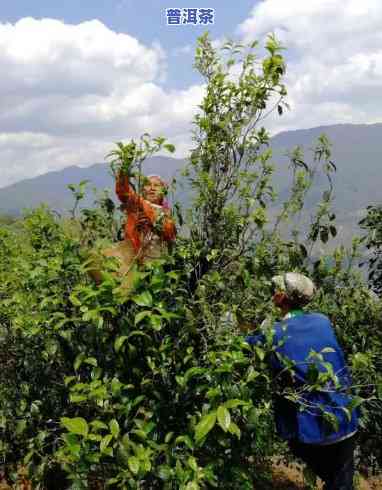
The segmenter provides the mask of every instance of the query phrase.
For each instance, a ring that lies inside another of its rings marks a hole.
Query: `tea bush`
[[[188,226],[188,235],[180,234],[170,255],[134,270],[134,289],[127,294],[112,259],[102,259],[100,284],[95,284],[88,273],[92,266],[92,251],[120,238],[121,215],[106,194],[93,209],[79,209],[86,183],[71,187],[76,201],[71,218],[60,218],[45,207],[30,211],[14,225],[0,227],[0,337],[1,343],[0,400],[1,456],[11,480],[16,478],[17,464],[26,466],[36,488],[128,488],[193,490],[200,488],[252,489],[255,482],[269,478],[270,458],[284,449],[273,433],[272,395],[283,388],[275,385],[265,360],[272,344],[251,348],[245,343],[236,323],[258,324],[276,317],[270,299],[270,279],[277,272],[296,269],[312,276],[320,289],[312,308],[330,315],[353,369],[355,392],[363,413],[361,434],[360,463],[380,468],[381,406],[381,301],[371,297],[361,276],[355,271],[359,245],[356,240],[351,251],[339,246],[332,254],[318,256],[317,244],[324,244],[336,233],[331,204],[333,196],[330,174],[336,170],[330,156],[330,143],[321,136],[308,163],[299,148],[291,154],[292,187],[290,196],[274,220],[269,209],[277,195],[272,185],[273,166],[268,133],[256,125],[271,102],[282,114],[286,92],[281,80],[286,68],[277,41],[270,36],[262,61],[255,56],[256,45],[244,47],[228,43],[220,55],[205,35],[199,41],[195,66],[206,79],[206,94],[194,123],[194,146],[185,175],[194,189],[195,199],[190,211],[180,212]],[[308,230],[298,229],[293,220],[302,211],[305,198],[319,171],[327,176],[327,186]],[[142,148],[135,144],[129,158],[143,158],[152,152],[151,140],[145,135]]]

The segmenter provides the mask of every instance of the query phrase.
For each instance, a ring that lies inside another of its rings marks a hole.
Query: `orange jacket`
[[[174,222],[170,216],[167,209],[155,205],[142,197],[136,193],[130,184],[127,176],[123,175],[119,175],[116,180],[116,193],[121,202],[125,205],[127,217],[124,230],[125,239],[131,242],[137,255],[141,250],[144,238],[151,232],[160,211],[164,213],[163,225],[160,236],[163,241],[170,242],[174,240],[176,236],[176,230]],[[141,221],[145,223],[143,226],[138,226]]]

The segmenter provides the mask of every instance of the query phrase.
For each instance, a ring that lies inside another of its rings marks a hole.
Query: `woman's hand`
[[[143,229],[147,229],[151,227],[152,226],[152,222],[150,220],[147,215],[141,212],[138,216],[137,225],[138,229],[142,230]]]
[[[241,332],[246,333],[252,332],[256,327],[252,324],[248,322],[244,322],[238,321],[238,327]]]

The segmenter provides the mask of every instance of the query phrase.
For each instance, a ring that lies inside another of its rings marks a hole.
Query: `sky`
[[[104,161],[104,157],[112,148],[115,141],[138,137],[144,132],[167,137],[177,148],[175,156],[186,157],[191,146],[192,119],[203,96],[204,82],[192,66],[197,37],[207,30],[217,45],[224,39],[229,38],[246,43],[256,39],[263,43],[268,33],[274,33],[286,48],[284,53],[287,63],[286,83],[290,110],[281,117],[272,114],[263,124],[273,134],[282,131],[342,123],[369,123],[382,122],[380,99],[382,72],[382,0],[205,0],[166,0],[80,0],[2,0],[0,7],[0,188],[21,180],[73,165],[85,166]],[[214,8],[214,25],[167,25],[166,8],[192,8]]]

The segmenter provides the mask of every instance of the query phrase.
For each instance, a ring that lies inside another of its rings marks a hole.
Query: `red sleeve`
[[[143,199],[136,193],[131,185],[130,185],[128,176],[124,175],[120,173],[116,180],[116,193],[120,201],[125,204],[130,205],[134,205],[138,208],[143,207],[142,203]]]
[[[152,204],[136,193],[130,184],[128,176],[119,174],[116,180],[116,194],[121,202],[133,208],[133,212],[137,213],[142,213],[148,220],[151,224],[151,226],[154,225],[157,215],[157,211]],[[176,237],[176,228],[173,219],[166,213],[163,223],[163,227],[161,235],[164,241],[173,241]],[[135,219],[126,224],[127,228],[126,231],[131,240],[137,232],[135,231],[136,221],[138,218],[138,214]]]

